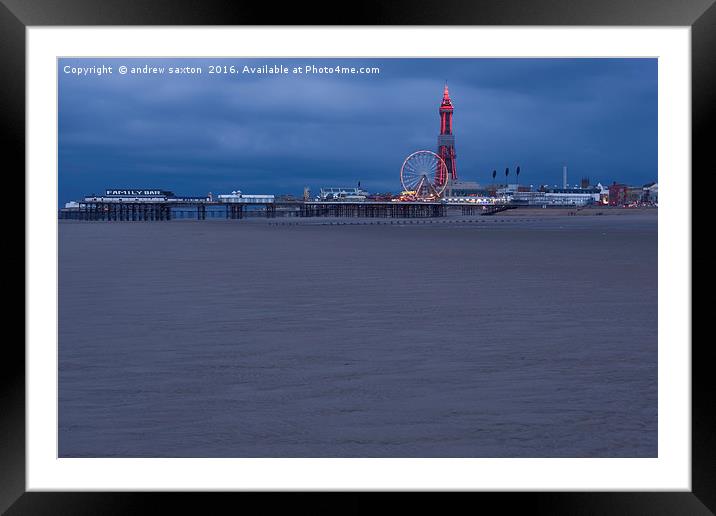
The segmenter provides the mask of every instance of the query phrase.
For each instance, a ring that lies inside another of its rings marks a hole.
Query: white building
[[[643,200],[646,202],[650,202],[658,205],[658,183],[654,183],[650,185],[644,186],[644,191]]]
[[[516,183],[512,184],[508,184],[502,186],[496,190],[496,194],[499,196],[512,195],[518,192],[520,185]]]
[[[232,191],[231,194],[220,194],[216,196],[219,202],[232,203],[244,203],[249,204],[253,203],[262,204],[273,203],[275,195],[244,194],[239,190],[235,191]]]
[[[454,197],[483,196],[486,192],[484,187],[479,183],[471,181],[455,181],[449,180],[444,195],[447,197]]]
[[[359,188],[329,187],[331,188],[321,188],[319,194],[319,199],[323,201],[364,201],[369,193]]]
[[[584,192],[579,192],[575,190],[563,192],[542,192],[538,191],[534,192],[515,192],[510,195],[512,201],[517,204],[523,204],[535,206],[584,206],[599,202],[600,198],[599,190],[591,189]]]
[[[608,204],[609,198],[609,188],[604,186],[600,183],[598,183],[596,187],[599,191],[600,195],[599,198],[599,202],[603,204]]]

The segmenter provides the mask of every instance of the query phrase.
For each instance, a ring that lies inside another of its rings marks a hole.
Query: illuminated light
[[[456,160],[456,156],[454,146],[454,142],[450,140],[446,143],[444,136],[452,136],[452,118],[453,108],[449,94],[448,86],[446,82],[444,89],[442,102],[439,111],[441,119],[440,130],[440,134],[437,154],[442,158],[446,165],[449,176],[452,181],[457,181]]]

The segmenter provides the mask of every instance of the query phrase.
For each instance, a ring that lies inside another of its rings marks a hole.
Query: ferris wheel
[[[447,166],[442,158],[434,152],[426,150],[421,150],[411,154],[405,159],[401,168],[400,177],[402,185],[406,193],[420,200],[430,200],[440,198],[444,191],[447,185]]]

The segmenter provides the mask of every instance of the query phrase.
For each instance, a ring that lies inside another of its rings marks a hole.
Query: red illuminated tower
[[[456,155],[454,145],[454,138],[452,124],[453,112],[453,108],[449,94],[447,83],[446,82],[444,90],[442,102],[439,110],[441,122],[441,127],[440,134],[438,138],[438,150],[437,154],[443,159],[447,166],[448,178],[451,182],[457,180],[456,161]]]

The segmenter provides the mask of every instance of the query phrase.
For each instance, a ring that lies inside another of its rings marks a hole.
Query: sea
[[[58,437],[59,457],[657,457],[657,216],[654,212],[626,216],[468,217],[445,220],[276,219],[146,222],[59,222]]]

